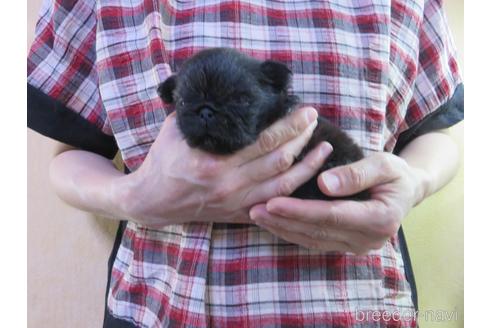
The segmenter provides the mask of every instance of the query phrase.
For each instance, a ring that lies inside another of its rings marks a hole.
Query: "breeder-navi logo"
[[[428,310],[420,312],[411,310],[405,311],[366,311],[356,310],[356,322],[377,322],[414,321],[418,319],[420,321],[434,322],[457,321],[458,319],[458,313],[456,310],[452,311],[442,310]]]

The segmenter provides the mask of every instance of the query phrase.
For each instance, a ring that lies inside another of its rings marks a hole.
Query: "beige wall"
[[[28,129],[27,141],[28,163],[28,252],[27,256],[28,280],[28,328],[76,328],[101,327],[104,310],[104,297],[107,268],[107,260],[112,246],[116,227],[114,222],[98,218],[70,207],[58,199],[50,187],[47,174],[50,157],[54,150],[54,142]],[[28,46],[32,42],[34,27],[41,0],[28,0]]]
[[[28,327],[57,328],[100,327],[102,321],[106,275],[106,263],[112,244],[116,227],[114,223],[93,216],[67,206],[55,196],[49,185],[47,173],[50,157],[54,149],[54,142],[28,130],[28,283]],[[459,310],[461,320],[457,322],[435,324],[421,321],[421,327],[462,327],[463,286],[463,169],[448,187],[413,211],[405,223],[417,278],[422,309]],[[463,0],[446,2],[454,35],[460,50],[460,60],[463,55]],[[28,45],[32,42],[35,20],[42,0],[28,0]],[[461,124],[451,131],[462,147],[463,128]]]

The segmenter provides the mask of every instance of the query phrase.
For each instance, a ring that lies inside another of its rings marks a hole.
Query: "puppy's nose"
[[[201,119],[204,123],[210,123],[215,119],[215,115],[213,110],[210,108],[206,106],[203,106],[199,111],[199,115]]]

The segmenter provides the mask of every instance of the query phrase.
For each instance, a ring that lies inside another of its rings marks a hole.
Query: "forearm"
[[[114,219],[123,219],[125,215],[117,201],[124,192],[122,182],[124,174],[117,169],[110,160],[96,154],[80,150],[67,150],[54,157],[50,165],[50,181],[58,196],[67,203],[79,209],[97,214]]]
[[[414,139],[400,152],[399,156],[405,160],[415,171],[421,180],[421,190],[416,200],[416,204],[437,191],[448,183],[455,175],[459,166],[459,153],[458,148],[453,139],[444,130],[425,134]]]

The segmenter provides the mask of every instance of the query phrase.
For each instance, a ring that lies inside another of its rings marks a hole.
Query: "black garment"
[[[38,89],[27,83],[27,126],[41,134],[77,148],[99,154],[110,159],[114,158],[118,150],[118,148],[114,137],[105,134],[97,127],[58,101],[50,97]]]

